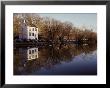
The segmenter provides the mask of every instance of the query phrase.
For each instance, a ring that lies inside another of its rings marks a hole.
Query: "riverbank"
[[[60,45],[71,44],[84,45],[96,44],[98,42],[90,41],[83,41],[85,40],[81,41],[77,41],[71,40],[72,41],[69,40],[67,41],[61,41],[63,42],[55,41],[51,41],[45,42],[47,41],[26,41],[18,42],[14,42],[14,47],[29,47],[38,46],[36,47],[42,46],[40,47],[45,46],[49,46]]]

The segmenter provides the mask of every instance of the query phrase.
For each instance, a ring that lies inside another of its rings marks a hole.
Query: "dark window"
[[[35,51],[36,53],[36,48]]]
[[[34,30],[37,31],[37,29]]]
[[[32,55],[32,58],[34,58],[34,55]]]
[[[29,50],[29,54],[31,54],[31,50]]]
[[[34,53],[34,50],[32,50],[32,53]]]
[[[29,31],[29,36],[31,36],[31,33]]]
[[[34,33],[32,33],[32,36],[34,36]]]
[[[34,27],[33,30],[34,32]]]
[[[29,59],[31,59],[31,56],[29,56]]]

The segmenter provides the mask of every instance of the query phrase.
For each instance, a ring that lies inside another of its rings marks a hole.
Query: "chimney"
[[[26,23],[25,18],[23,22],[24,23]]]

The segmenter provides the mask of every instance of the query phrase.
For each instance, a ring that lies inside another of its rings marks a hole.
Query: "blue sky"
[[[95,13],[40,13],[39,15],[43,17],[47,16],[48,17],[55,18],[53,19],[59,20],[63,22],[68,21],[73,23],[75,27],[76,26],[79,27],[84,26],[88,28],[92,28],[95,32],[97,29],[97,14]]]

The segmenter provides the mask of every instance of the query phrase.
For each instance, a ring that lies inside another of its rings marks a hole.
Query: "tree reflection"
[[[95,49],[96,51],[97,45],[95,44],[84,44],[80,45],[76,44],[57,44],[55,45],[42,47],[36,48],[37,47],[31,48],[15,48],[14,51],[14,75],[29,75],[33,72],[35,71],[39,71],[42,68],[49,69],[53,67],[57,64],[61,64],[63,62],[69,62],[73,60],[75,56],[76,56],[82,53],[88,54],[94,51]],[[32,57],[29,58],[29,56],[31,56],[34,55],[34,59],[30,58]],[[34,50],[35,52],[32,51]]]

